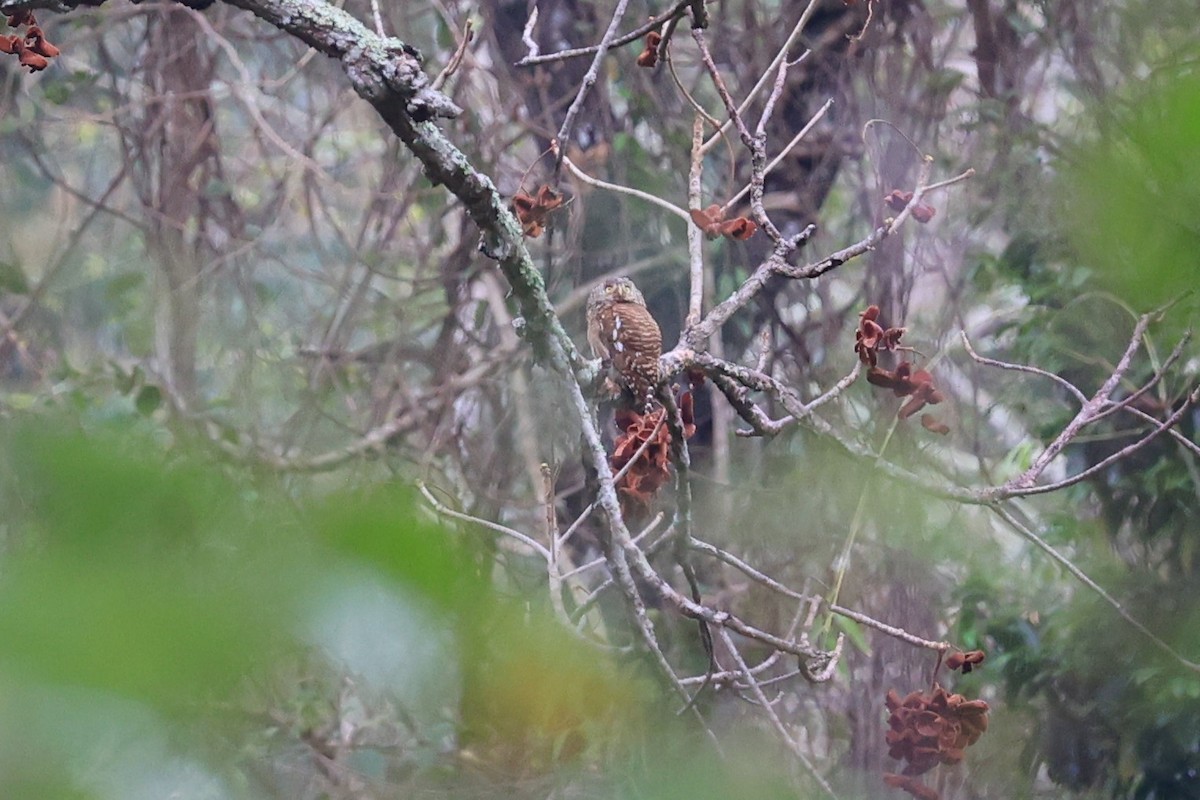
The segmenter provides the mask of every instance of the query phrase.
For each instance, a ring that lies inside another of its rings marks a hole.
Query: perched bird
[[[587,337],[594,356],[602,360],[619,386],[632,394],[635,406],[645,412],[653,405],[655,390],[660,378],[659,359],[662,349],[662,336],[658,325],[647,308],[643,295],[629,278],[610,278],[590,291],[587,303]]]

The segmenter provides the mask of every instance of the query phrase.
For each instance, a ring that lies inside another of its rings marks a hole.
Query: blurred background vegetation
[[[114,2],[40,20],[63,54],[35,76],[0,57],[0,175],[7,190],[0,222],[0,770],[8,796],[104,798],[631,797],[824,796],[748,702],[728,690],[707,694],[699,708],[723,744],[717,759],[618,629],[603,649],[579,641],[552,618],[544,571],[526,550],[474,523],[436,525],[417,483],[448,507],[540,537],[547,507],[541,464],[552,468],[554,509],[567,524],[592,500],[558,384],[515,335],[507,290],[461,209],[429,181],[332,62],[233,7]],[[974,167],[975,179],[931,198],[937,216],[815,282],[775,282],[713,340],[714,353],[763,368],[811,398],[851,370],[856,315],[873,302],[936,367],[952,430],[945,440],[894,422],[894,407],[861,381],[821,413],[836,428],[949,485],[990,486],[1018,473],[1076,412],[1071,397],[1050,381],[977,365],[962,351],[960,330],[982,354],[1042,367],[1092,393],[1112,372],[1139,314],[1171,301],[1128,385],[1148,379],[1194,321],[1200,210],[1200,21],[1192,1],[823,0],[799,41],[813,52],[792,70],[768,135],[773,154],[830,98],[832,110],[768,177],[766,206],[786,234],[819,224],[804,253],[814,259],[861,238],[890,213],[881,198],[913,183],[924,152],[943,176]],[[699,390],[694,455],[697,533],[789,585],[824,594],[848,563],[839,602],[922,635],[988,651],[988,661],[954,688],[992,703],[991,727],[960,767],[939,779],[943,797],[1200,798],[1200,678],[1157,650],[1061,568],[982,509],[953,505],[881,479],[814,432],[794,428],[770,441],[743,438],[722,395]],[[1043,535],[1180,653],[1200,659],[1200,472],[1190,449],[1164,436],[1083,483],[1020,504]],[[432,75],[448,63],[468,24],[475,36],[444,88],[467,113],[443,127],[508,196],[549,179],[545,151],[587,67],[587,58],[519,68],[528,4],[511,0],[382,4],[383,27],[421,50]],[[638,69],[635,46],[612,53],[567,150],[589,174],[685,204],[692,112],[680,86],[715,115],[720,105],[686,36],[677,37],[671,69]],[[688,305],[684,225],[637,199],[566,180],[569,207],[534,246],[553,300],[581,344],[586,290],[610,273],[633,275],[672,345]],[[928,652],[841,621],[850,643],[833,682],[775,684],[777,710],[839,797],[887,797],[884,692],[926,688],[935,661]],[[735,96],[749,91],[808,3],[728,0],[711,4],[710,45]],[[598,42],[612,9],[586,0],[539,0],[542,52]],[[795,609],[714,565],[700,572],[706,600],[782,630]],[[769,252],[762,238],[709,245],[710,301],[727,296]],[[1055,466],[1060,477],[1083,471],[1146,431],[1116,416],[1076,440]],[[1195,385],[1199,352],[1191,342],[1139,407],[1160,419]],[[724,202],[748,179],[748,162],[734,140],[707,159],[704,202]],[[694,626],[660,613],[668,654],[704,673]],[[598,555],[602,534],[588,522],[570,542],[576,564]],[[664,9],[635,1],[623,30]],[[615,630],[626,622],[616,601],[600,617]],[[373,19],[368,1],[345,0],[355,17]],[[1179,429],[1195,443],[1195,413]]]

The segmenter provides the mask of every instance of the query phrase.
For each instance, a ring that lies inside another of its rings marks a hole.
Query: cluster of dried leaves
[[[689,213],[693,221],[704,234],[707,239],[714,239],[722,236],[736,240],[747,240],[757,231],[757,225],[751,220],[745,217],[739,217],[729,220],[725,220],[725,213],[721,206],[714,204],[705,209],[689,209]]]
[[[11,29],[26,25],[25,33],[0,35],[0,52],[17,55],[22,66],[28,67],[31,73],[45,69],[49,64],[49,59],[60,55],[60,50],[46,39],[43,29],[37,25],[36,19],[32,11],[17,11],[8,16],[8,25]]]
[[[920,411],[928,405],[940,404],[945,399],[934,383],[932,375],[925,369],[914,369],[908,360],[901,360],[893,371],[878,367],[878,355],[880,351],[891,352],[911,349],[901,345],[900,340],[907,329],[900,327],[886,327],[879,322],[880,308],[873,304],[861,313],[854,350],[860,361],[868,366],[867,381],[873,385],[892,390],[895,396],[909,398],[898,411],[899,418],[906,419]],[[943,435],[949,433],[949,427],[929,414],[922,414],[921,423],[927,430]]]
[[[900,348],[899,341],[907,329],[900,327],[884,328],[879,322],[880,308],[876,305],[872,305],[860,314],[860,321],[856,334],[855,352],[861,362],[873,368],[877,365],[879,350],[893,352]]]
[[[546,222],[550,214],[562,206],[564,202],[563,196],[548,185],[544,184],[537,191],[535,195],[530,195],[524,191],[520,191],[513,197],[512,204],[513,210],[521,224],[525,236],[532,238],[540,237],[545,228]]]
[[[644,414],[626,409],[616,411],[615,422],[620,431],[609,462],[614,473],[618,473],[632,462],[627,471],[617,480],[616,485],[623,512],[646,511],[656,493],[670,478],[670,460],[671,434],[665,419],[666,410],[661,406]],[[696,431],[692,393],[686,390],[678,401],[685,435],[689,439]]]
[[[900,212],[913,200],[913,192],[897,189],[885,196],[884,201],[892,210]],[[912,207],[911,217],[919,223],[925,224],[932,220],[937,211],[934,207],[921,201]]]
[[[969,700],[961,695],[948,692],[936,683],[928,693],[912,692],[902,699],[895,690],[888,690],[885,704],[890,713],[888,720],[889,729],[885,735],[890,757],[907,762],[901,773],[884,773],[884,781],[890,786],[901,789],[920,800],[939,800],[938,792],[917,778],[940,764],[953,765],[963,761],[965,749],[976,742],[987,729],[989,705],[983,700]],[[967,672],[984,660],[983,651],[953,654],[946,661],[947,666]]]
[[[987,654],[982,650],[965,651],[957,651],[946,657],[944,664],[948,669],[960,671],[964,674],[968,674],[985,660]]]
[[[931,375],[928,371],[920,369],[914,371],[909,361],[901,361],[893,372],[876,367],[869,369],[867,379],[871,384],[887,389],[891,389],[896,396],[909,398],[898,411],[898,416],[902,419],[908,418],[926,406],[943,402],[944,396],[935,386]],[[949,429],[928,414],[922,414],[922,423],[926,428],[939,433],[946,433]]]

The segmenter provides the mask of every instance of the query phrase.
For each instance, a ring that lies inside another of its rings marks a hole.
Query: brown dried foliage
[[[669,429],[664,420],[666,409],[661,407],[643,414],[627,409],[617,411],[615,421],[621,432],[618,436],[610,460],[611,469],[617,473],[633,460],[633,465],[615,484],[624,513],[648,510],[652,499],[670,477],[670,456],[671,438]],[[682,394],[679,405],[685,435],[688,439],[695,433],[694,412],[692,393],[688,391]]]
[[[867,377],[868,382],[882,388],[891,389],[896,396],[909,398],[899,411],[898,415],[902,420],[910,417],[928,405],[940,404],[946,398],[934,385],[932,375],[924,369],[913,370],[909,361],[901,361],[893,372],[875,366],[868,370]],[[927,428],[937,420],[931,419],[929,423],[923,423]]]
[[[0,52],[8,54],[17,55],[21,66],[28,67],[31,73],[45,69],[49,64],[49,59],[60,55],[60,49],[48,41],[42,28],[36,24],[36,20],[32,11],[17,11],[8,16],[8,27],[28,26],[24,34],[19,33],[0,36]]]
[[[941,435],[948,435],[950,431],[949,426],[938,420],[931,414],[926,413],[921,415],[920,421],[923,427],[930,432]]]
[[[912,201],[913,193],[909,191],[894,190],[884,197],[884,202],[893,210],[898,212],[903,210]],[[928,222],[936,215],[936,208],[922,201],[913,206],[911,214],[914,220],[923,224]]]
[[[899,418],[906,419],[920,411],[928,405],[935,405],[944,401],[945,397],[937,388],[930,373],[924,369],[914,371],[909,361],[903,359],[892,372],[877,366],[879,351],[893,352],[912,349],[901,346],[900,341],[907,329],[900,327],[885,327],[879,320],[880,310],[877,305],[871,305],[860,314],[860,321],[857,329],[854,350],[860,361],[868,366],[867,381],[873,385],[892,390],[896,396],[909,398],[898,411]],[[934,433],[945,435],[949,433],[950,428],[931,415],[926,414],[921,417],[922,427]]]
[[[870,305],[860,316],[859,326],[856,332],[856,343],[854,349],[861,362],[871,367],[876,367],[879,350],[892,352],[900,348],[900,340],[907,329],[899,327],[884,328],[878,321],[880,310],[877,305]]]
[[[521,224],[525,236],[532,238],[538,238],[544,230],[546,222],[550,214],[562,206],[564,202],[562,195],[544,183],[533,196],[523,191],[517,193],[512,200],[513,209]]]
[[[937,800],[938,793],[915,778],[940,764],[953,765],[962,761],[965,749],[975,743],[987,729],[989,705],[983,700],[969,700],[959,694],[951,694],[937,684],[928,693],[912,692],[902,699],[895,690],[889,690],[884,702],[890,713],[888,720],[889,729],[885,735],[890,757],[907,762],[900,774],[885,773],[885,782],[923,800]]]
[[[689,209],[689,214],[693,221],[709,240],[722,236],[736,240],[747,240],[757,231],[757,224],[745,217],[738,217],[731,220],[725,220],[721,206],[714,204],[703,210],[697,209]]]
[[[944,663],[947,668],[953,670],[960,670],[964,674],[970,673],[974,667],[979,666],[985,660],[986,654],[983,650],[964,651],[957,651],[947,656]]]
[[[652,68],[656,66],[658,62],[658,49],[662,40],[661,34],[656,31],[650,31],[645,38],[645,48],[639,55],[636,60],[637,66],[648,68]]]

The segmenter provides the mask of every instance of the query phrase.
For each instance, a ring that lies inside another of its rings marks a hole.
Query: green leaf
[[[838,615],[834,615],[834,620],[837,627],[844,632],[853,645],[861,652],[870,655],[870,647],[862,628],[855,620]]]
[[[144,385],[138,392],[135,400],[135,404],[138,412],[145,416],[148,416],[158,409],[162,402],[162,392],[157,386],[151,385]]]
[[[0,591],[0,673],[21,681],[38,681],[117,692],[169,709],[184,708],[199,698],[232,690],[259,660],[274,649],[290,629],[316,564],[306,565],[278,547],[278,537],[239,501],[238,488],[218,474],[183,461],[167,463],[152,442],[126,427],[89,440],[42,425],[18,431],[10,440],[7,456],[15,467],[13,493],[24,501],[26,537],[36,537],[40,545],[10,556]]]
[[[72,89],[68,83],[60,81],[48,81],[42,84],[41,89],[43,96],[51,103],[57,105],[63,105],[69,101],[72,93]]]
[[[145,282],[145,276],[139,272],[126,272],[114,276],[104,281],[103,287],[106,300],[110,302],[117,303],[127,294],[140,290]]]
[[[27,294],[29,290],[27,277],[20,265],[14,262],[0,261],[0,291],[16,294]]]
[[[1137,95],[1118,110],[1102,129],[1098,140],[1078,151],[1066,177],[1064,206],[1068,233],[1078,252],[1101,269],[1104,281],[1142,310],[1147,310],[1196,287],[1200,269],[1195,254],[1200,251],[1200,76],[1186,74],[1137,82]]]
[[[362,561],[381,570],[444,608],[462,608],[477,601],[484,586],[483,578],[468,560],[466,551],[434,524],[419,518],[412,512],[416,505],[412,493],[404,488],[392,486],[366,492],[349,493],[333,497],[322,507],[315,510],[319,536],[336,553]]]

